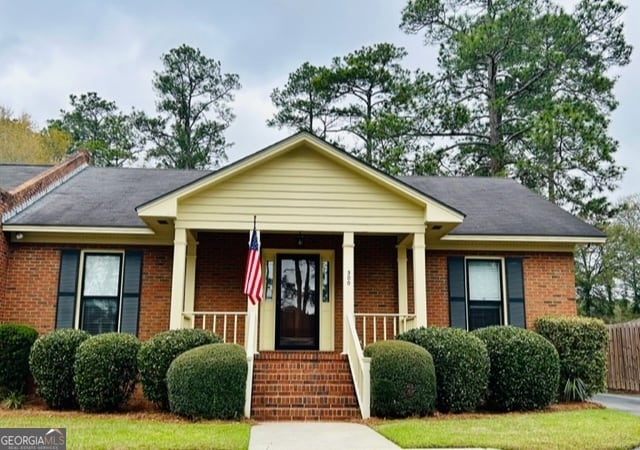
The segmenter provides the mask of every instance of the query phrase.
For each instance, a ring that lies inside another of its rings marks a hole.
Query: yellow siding
[[[252,221],[253,215],[258,215],[261,230],[286,231],[295,230],[316,231],[424,232],[425,207],[412,202],[380,185],[321,155],[309,147],[299,147],[259,166],[179,201],[176,226],[198,229],[229,229],[244,228]]]

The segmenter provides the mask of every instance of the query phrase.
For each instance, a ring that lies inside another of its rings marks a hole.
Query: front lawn
[[[636,416],[621,412],[604,409],[583,409],[573,411],[526,413],[516,413],[485,416],[479,415],[472,417],[449,415],[431,418],[373,422],[371,427],[403,448],[456,447],[485,447],[501,449],[593,449],[630,449],[640,446],[640,419]]]
[[[228,449],[247,449],[250,435],[250,424],[243,422],[218,422],[210,421],[192,422],[175,418],[168,414],[114,414],[92,415],[75,412],[61,413],[62,412],[24,410],[14,411],[0,410],[0,425],[4,428],[38,427],[47,428],[66,428],[68,449]]]

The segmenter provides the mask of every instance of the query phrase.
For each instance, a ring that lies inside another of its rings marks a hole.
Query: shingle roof
[[[149,201],[209,174],[209,171],[154,169],[116,168],[104,168],[88,167],[83,170],[20,213],[8,220],[6,224],[62,226],[119,227],[146,227],[144,223],[138,216],[135,209],[138,205]]]
[[[0,164],[0,189],[7,191],[14,189],[23,183],[43,172],[51,167],[50,165],[31,165],[9,164]]]
[[[88,167],[5,223],[11,225],[75,226],[108,227],[145,227],[144,222],[138,217],[135,208],[212,173],[211,171]],[[456,235],[491,235],[604,237],[604,234],[512,180],[499,178],[463,177],[398,177],[401,181],[421,192],[465,214],[464,222],[450,233]]]
[[[596,237],[605,237],[601,231],[579,219],[511,179],[484,177],[399,177],[400,180],[420,191],[431,196],[448,205],[463,212],[466,216],[462,224],[452,231],[451,235],[506,235],[539,236]]]

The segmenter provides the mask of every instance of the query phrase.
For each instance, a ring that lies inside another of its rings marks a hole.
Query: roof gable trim
[[[325,156],[336,162],[353,170],[375,182],[412,201],[426,208],[425,221],[430,221],[434,216],[443,221],[458,224],[462,222],[464,214],[437,200],[419,191],[413,187],[374,168],[317,137],[306,132],[300,132],[242,159],[212,174],[199,179],[178,189],[139,206],[136,209],[140,217],[177,217],[177,205],[179,200],[230,178],[288,152],[300,145],[306,143],[315,151],[320,151]]]

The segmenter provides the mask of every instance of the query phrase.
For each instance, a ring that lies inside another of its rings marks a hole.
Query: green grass
[[[601,409],[587,409],[571,411],[540,413],[493,415],[488,417],[460,418],[449,416],[445,419],[433,418],[387,421],[375,423],[370,425],[377,431],[403,448],[456,447],[485,447],[501,449],[593,449],[630,449],[640,446],[640,418],[623,412]]]
[[[13,428],[18,427],[66,428],[68,449],[226,449],[247,449],[249,441],[250,424],[241,422],[221,422],[205,421],[193,423],[181,420],[162,420],[123,415],[82,415],[74,413],[57,413],[42,412],[27,414],[23,410],[14,413],[4,412],[0,415],[0,426]]]

